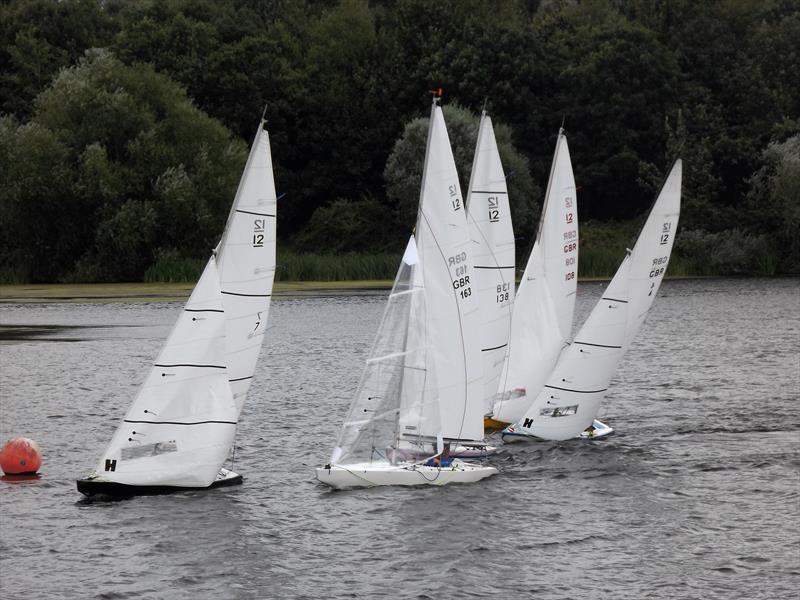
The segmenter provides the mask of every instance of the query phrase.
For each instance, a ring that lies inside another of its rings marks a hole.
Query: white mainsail
[[[669,261],[679,218],[682,169],[681,161],[677,160],[652,208],[633,249],[624,260],[601,299],[577,334],[575,340],[561,356],[546,385],[525,414],[511,429],[516,434],[529,435],[544,439],[561,440],[575,437],[591,424],[607,391],[611,379],[623,355],[640,329],[658,291]]]
[[[482,440],[484,435],[478,304],[474,294],[472,246],[468,231],[463,197],[441,107],[434,103],[431,116],[415,235],[421,267],[425,298],[426,320],[425,329],[427,338],[425,396],[438,401],[442,430],[436,431],[420,429],[418,433],[458,440]]]
[[[262,346],[270,305],[276,262],[276,195],[268,133],[262,120],[254,140],[217,253],[221,288],[226,320],[226,363],[238,414],[244,404]]]
[[[505,175],[498,150],[491,119],[483,110],[480,122],[476,147],[467,197],[467,216],[474,258],[474,287],[480,306],[480,338],[483,380],[484,409],[487,414],[491,411],[498,388],[508,346],[512,308],[515,294],[515,243]]]
[[[237,412],[230,389],[225,361],[225,320],[215,260],[212,256],[125,418],[115,433],[109,446],[102,455],[95,471],[104,481],[142,486],[206,487],[212,484],[229,452],[236,428]]]
[[[574,311],[577,277],[578,241],[578,220],[575,184],[566,136],[560,129],[557,141],[538,232],[514,301],[511,323],[511,336],[492,417],[495,422],[514,423],[523,415],[541,389],[553,368],[571,333]]]

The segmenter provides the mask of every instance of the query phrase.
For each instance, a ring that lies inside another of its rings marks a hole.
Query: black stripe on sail
[[[277,216],[273,214],[264,213],[260,213],[251,211],[247,211],[239,209],[236,209],[236,212],[240,213],[253,215],[258,216],[275,218]]]
[[[209,312],[224,313],[224,310],[220,309],[193,309],[185,308],[184,310],[187,312]]]
[[[194,364],[156,364],[153,366],[164,368],[180,367],[201,368],[209,368],[224,369],[227,367],[224,365]]]
[[[622,346],[616,345],[607,345],[590,343],[575,341],[574,344],[584,345],[596,347],[607,348],[617,349],[622,348]]]
[[[472,267],[475,269],[514,269],[514,266],[480,266],[476,265]]]
[[[250,294],[230,292],[226,291],[222,291],[221,293],[225,295],[229,295],[247,297],[271,297],[271,294]]]
[[[131,420],[126,419],[123,421],[127,423],[148,424],[173,425],[182,425],[186,426],[206,424],[224,424],[237,425],[237,423],[232,421],[211,420],[196,422],[183,422],[161,421],[132,420]]]
[[[491,351],[503,348],[507,346],[508,345],[507,343],[496,347],[483,349],[480,351],[484,352],[487,351]]]
[[[628,303],[628,301],[611,298],[603,297],[602,300],[612,301],[622,303]]]
[[[544,387],[557,390],[564,391],[579,393],[598,393],[602,392],[607,391],[608,388],[597,390],[578,390],[558,387],[549,385],[545,385]]]
[[[493,194],[503,194],[507,195],[509,193],[506,191],[496,191],[476,190],[472,190],[471,194],[472,193],[476,193]]]
[[[229,379],[229,382],[236,382],[254,378],[252,377],[254,376],[245,376],[247,377],[243,377],[234,379]]]

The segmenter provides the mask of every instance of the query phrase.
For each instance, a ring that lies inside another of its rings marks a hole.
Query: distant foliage
[[[684,158],[684,197],[680,228],[705,234],[739,233],[753,252],[761,252],[760,236],[766,236],[768,262],[779,273],[799,272],[795,140],[800,131],[799,3],[795,1],[597,0],[400,0],[224,0],[6,0],[0,3],[0,212],[0,280],[137,279],[169,250],[200,261],[217,237],[259,115],[267,107],[279,201],[278,235],[282,245],[321,251],[372,253],[401,247],[416,212],[430,90],[443,86],[446,106],[462,106],[466,116],[446,114],[463,184],[468,182],[477,113],[486,101],[496,126],[505,168],[511,175],[512,203],[519,250],[529,247],[549,171],[556,133],[563,122],[569,139],[582,222],[625,222],[642,218],[676,156]],[[376,235],[361,236],[366,218]],[[734,262],[712,262],[730,270]]]
[[[193,106],[179,87],[147,65],[125,66],[106,50],[92,50],[73,68],[63,70],[38,97],[31,121],[21,125],[8,118],[3,119],[0,164],[6,177],[0,183],[0,212],[3,218],[1,271],[33,281],[140,281],[146,270],[165,249],[189,258],[208,255],[221,234],[245,158],[244,144],[231,138],[227,130]]]

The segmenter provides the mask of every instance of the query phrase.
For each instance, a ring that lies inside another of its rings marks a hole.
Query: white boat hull
[[[316,478],[322,483],[336,489],[359,488],[392,485],[410,486],[417,485],[435,485],[440,486],[452,483],[472,483],[498,473],[497,468],[467,463],[455,459],[452,464],[446,467],[438,467],[413,464],[366,463],[347,465],[331,465],[316,469]]]
[[[603,438],[614,433],[614,429],[600,421],[596,419],[592,422],[593,431],[585,430],[573,439],[587,439],[591,440]],[[514,431],[512,427],[508,427],[502,432],[501,436],[504,443],[512,443],[530,441],[543,441],[541,438]]]

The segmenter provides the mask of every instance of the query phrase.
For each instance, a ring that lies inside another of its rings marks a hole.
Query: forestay
[[[510,332],[511,312],[515,294],[515,243],[505,175],[500,158],[491,119],[484,110],[481,117],[467,198],[467,215],[474,260],[474,287],[480,306],[480,338],[482,366],[484,409],[487,414],[491,411],[507,351]]]
[[[492,420],[502,423],[514,423],[521,417],[539,392],[553,368],[571,333],[573,320],[577,279],[578,251],[578,218],[574,179],[566,136],[561,129],[558,136],[538,232],[514,301],[508,354],[500,380],[500,385],[493,411]]]
[[[96,473],[106,481],[141,486],[205,487],[212,484],[229,452],[236,428],[237,411],[229,385],[224,352],[225,320],[215,260],[212,256],[131,407],[97,466]]]
[[[254,140],[217,253],[226,327],[226,363],[238,414],[244,404],[260,352],[266,327],[275,271],[276,247],[276,196],[268,133],[262,120]]]
[[[562,355],[546,386],[523,417],[513,428],[516,433],[524,433],[545,439],[561,440],[575,437],[587,427],[596,416],[611,379],[623,355],[640,329],[658,291],[669,261],[679,218],[682,170],[682,162],[677,160],[652,208],[633,249],[623,262],[602,298],[578,333],[574,342]]]

